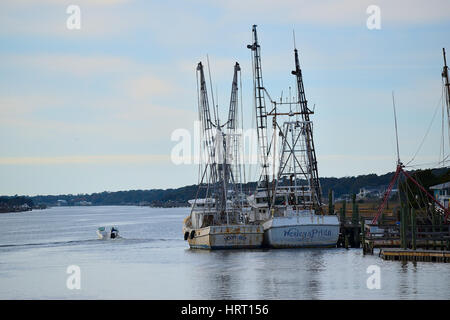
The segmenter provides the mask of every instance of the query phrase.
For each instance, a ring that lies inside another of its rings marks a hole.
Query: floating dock
[[[450,263],[450,251],[426,250],[416,250],[393,248],[381,248],[379,254],[381,258],[385,260],[404,261],[418,261],[437,262],[441,262]]]

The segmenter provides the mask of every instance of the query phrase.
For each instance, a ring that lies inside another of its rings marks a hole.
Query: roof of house
[[[444,183],[436,185],[430,187],[430,189],[438,190],[450,188],[450,182],[445,182],[447,183]]]

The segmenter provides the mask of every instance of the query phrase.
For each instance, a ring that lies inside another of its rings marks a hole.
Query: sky
[[[299,54],[309,106],[314,108],[314,136],[320,177],[338,177],[394,171],[397,160],[392,102],[392,90],[395,94],[401,160],[415,168],[437,167],[440,159],[449,152],[448,129],[444,124],[445,140],[442,145],[442,121],[447,122],[446,115],[442,116],[442,48],[450,49],[450,2],[446,0],[378,0],[314,0],[240,0],[188,0],[149,1],[127,0],[2,0],[0,4],[0,195],[75,194],[108,191],[180,187],[198,182],[198,167],[194,164],[174,164],[170,155],[177,142],[171,139],[176,129],[192,130],[197,113],[196,65],[201,60],[205,66],[209,57],[213,88],[222,114],[227,115],[234,62],[241,64],[244,119],[245,126],[252,126],[252,83],[251,52],[245,47],[252,42],[251,26],[256,23],[261,49],[264,83],[273,98],[295,87],[295,78],[289,73],[293,68],[293,29]],[[66,10],[72,4],[80,8],[80,29],[68,29],[67,22],[73,13]],[[380,10],[380,29],[369,29],[366,22],[373,14],[366,9],[375,4]],[[257,178],[254,170],[250,177]]]

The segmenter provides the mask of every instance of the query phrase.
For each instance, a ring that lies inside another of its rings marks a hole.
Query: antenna
[[[395,126],[396,138],[397,156],[397,164],[399,165],[401,164],[400,160],[399,151],[398,132],[397,123],[396,111],[395,104],[394,91],[392,91],[392,96],[393,108],[394,114]]]
[[[445,48],[443,48],[443,52],[444,62],[444,67],[447,67],[446,59],[446,55]]]
[[[294,27],[293,29],[293,37],[294,49],[296,49],[295,32]]]
[[[218,103],[218,87],[216,83],[216,99],[217,103],[216,107],[217,111],[216,110],[217,114],[217,125],[220,126],[219,108]]]

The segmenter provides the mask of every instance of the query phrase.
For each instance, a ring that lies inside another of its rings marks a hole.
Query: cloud
[[[83,77],[109,73],[121,73],[137,68],[136,64],[130,60],[125,58],[112,56],[87,56],[72,54],[39,54],[37,55],[4,55],[0,58],[9,66],[14,66],[17,68],[33,69],[42,72],[53,72]]]
[[[3,122],[8,119],[26,116],[43,106],[47,106],[54,105],[63,101],[63,99],[59,97],[38,95],[32,94],[28,94],[23,96],[4,95],[0,96],[0,121]]]
[[[89,136],[98,141],[105,139],[121,142],[129,142],[169,141],[173,130],[191,125],[197,116],[195,90],[191,92],[186,88],[179,85],[165,72],[161,75],[161,70],[150,64],[141,64],[121,57],[102,55],[91,56],[67,54],[47,54],[43,55],[4,55],[0,58],[16,75],[27,92],[24,96],[20,90],[3,90],[0,99],[0,122],[4,129],[8,127],[8,135],[15,133],[15,140],[20,141],[24,140],[35,141],[38,137],[43,141],[72,141],[74,137],[89,144],[91,140]],[[28,74],[41,74],[52,83],[51,89],[46,85],[41,89],[39,83],[30,82]],[[84,78],[93,78],[95,87],[86,88]],[[195,77],[191,84],[195,89]],[[97,86],[97,81],[102,83]]]
[[[135,99],[147,99],[155,96],[156,95],[160,96],[168,94],[169,95],[173,95],[178,89],[171,83],[163,80],[154,75],[146,74],[127,80],[124,86],[128,89],[130,96]]]
[[[78,164],[155,164],[168,163],[170,160],[170,155],[161,154],[154,154],[152,155],[82,155],[64,156],[42,157],[0,157],[0,165],[55,165]]]
[[[95,99],[89,96],[76,98],[70,97],[62,97],[57,94],[46,93],[21,96],[8,95],[0,98],[0,122],[1,134],[0,145],[3,151],[2,155],[50,155],[55,153],[68,154],[75,152],[83,153],[95,151],[100,152],[114,152],[119,149],[123,152],[132,152],[136,150],[153,150],[153,152],[170,153],[170,149],[174,144],[170,139],[172,132],[177,129],[182,128],[190,130],[197,116],[195,107],[184,109],[173,107],[169,105],[159,105],[143,99],[136,100],[126,96],[113,96],[106,98]],[[193,107],[196,99],[193,98]]]
[[[337,177],[354,176],[371,173],[382,174],[389,172],[395,171],[396,165],[396,156],[394,153],[391,155],[386,155],[374,154],[370,155],[350,154],[338,154],[318,155],[319,176],[323,177]],[[439,166],[438,157],[434,156],[418,156],[411,165],[414,165],[413,169],[423,168],[424,169]],[[404,159],[410,159],[412,156],[406,157],[405,155]],[[412,168],[406,167],[407,171]]]
[[[4,36],[17,35],[24,35],[28,36],[32,35],[64,37],[68,39],[83,39],[100,36],[104,37],[124,34],[136,25],[128,20],[127,12],[123,10],[130,1],[122,0],[89,0],[71,1],[46,0],[42,1],[24,0],[14,1],[2,1],[0,5],[0,34]],[[68,30],[66,22],[70,15],[66,11],[67,7],[74,4],[79,5],[81,14],[81,29],[77,30]]]
[[[337,1],[333,0],[314,1],[302,0],[280,0],[276,1],[268,0],[248,0],[246,1],[234,0],[223,1],[217,0],[203,2],[208,4],[213,5],[227,11],[227,16],[229,20],[246,19],[250,16],[256,21],[264,21],[265,24],[274,22],[279,23],[311,23],[323,25],[365,25],[367,19],[369,15],[366,12],[367,7],[374,4],[379,6],[381,10],[382,27],[384,22],[413,24],[436,22],[447,22],[450,18],[450,2],[446,0],[430,0],[425,2],[421,0],[400,0],[394,1],[384,0],[380,0],[375,3],[371,0],[341,0]]]
[[[14,0],[3,0],[3,5],[28,5],[26,6],[33,5],[37,6],[48,5],[67,6],[75,3],[73,0]],[[132,2],[132,0],[77,0],[75,4],[82,6],[109,6],[121,4],[128,3]]]

